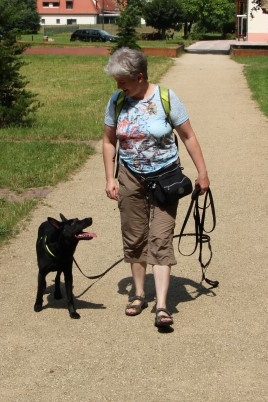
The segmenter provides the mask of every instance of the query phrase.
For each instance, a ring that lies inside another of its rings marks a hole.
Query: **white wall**
[[[248,5],[248,35],[247,40],[251,42],[255,42],[268,43],[268,14],[263,14],[262,10],[254,11],[253,14],[254,19],[250,16],[250,12],[253,6],[252,0],[249,0]]]
[[[42,14],[44,15],[40,15],[41,23],[41,25],[54,25],[58,26],[63,25],[67,25],[67,20],[71,19],[76,20],[76,24],[79,25],[87,25],[96,24],[97,18],[96,16],[67,15],[59,15],[61,16],[53,15],[46,15]],[[45,21],[45,23],[42,22],[43,18]],[[58,20],[61,22],[57,23],[57,21]]]

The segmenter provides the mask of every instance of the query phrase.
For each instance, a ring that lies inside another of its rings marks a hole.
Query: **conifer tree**
[[[1,35],[0,48],[0,128],[15,125],[21,125],[30,123],[35,112],[40,105],[35,96],[37,95],[26,89],[28,82],[20,73],[21,67],[26,64],[22,57],[23,52],[27,46],[16,44],[16,38],[21,32],[17,22],[19,19],[17,14],[21,11],[17,7],[19,2],[11,0],[0,0],[0,31]],[[25,3],[22,8],[25,10]]]

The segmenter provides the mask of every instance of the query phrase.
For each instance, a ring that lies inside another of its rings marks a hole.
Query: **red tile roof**
[[[103,12],[102,10],[107,13],[112,12],[110,13],[118,12],[117,1],[115,0],[70,0],[73,4],[73,8],[66,8],[66,0],[37,0],[37,10],[39,14],[46,14],[53,15],[60,14],[58,15],[70,14],[74,14],[95,15]],[[49,7],[49,3],[59,3],[59,7]]]
[[[73,8],[66,8],[66,0],[37,0],[37,10],[39,14],[60,15],[76,14],[91,15],[95,15],[100,13],[96,8],[95,4],[93,0],[72,0]],[[44,4],[48,4],[50,3],[59,3],[59,7],[50,7],[48,6],[44,7]]]

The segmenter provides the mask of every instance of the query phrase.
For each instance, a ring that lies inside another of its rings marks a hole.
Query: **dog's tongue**
[[[80,240],[82,239],[89,240],[93,238],[95,238],[98,236],[93,232],[84,232],[82,233],[75,236],[75,237]]]

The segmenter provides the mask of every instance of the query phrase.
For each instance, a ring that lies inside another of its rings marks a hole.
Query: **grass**
[[[42,105],[36,115],[36,120],[32,127],[4,128],[0,130],[0,189],[7,189],[23,194],[24,190],[35,187],[54,186],[60,181],[68,179],[86,160],[94,151],[89,145],[89,141],[99,141],[102,136],[105,107],[109,97],[116,88],[115,81],[105,75],[102,69],[109,59],[104,56],[53,56],[23,55],[28,64],[20,71],[29,81],[28,89],[38,94],[38,99]],[[0,196],[0,244],[9,239],[16,230],[15,226],[28,216],[38,201],[34,199],[20,202],[10,202]],[[173,63],[172,59],[163,57],[149,57],[149,75],[152,82],[159,82],[161,77]]]
[[[252,97],[257,101],[262,112],[268,117],[268,94],[267,90],[268,86],[268,57],[264,56],[259,56],[255,57],[237,57],[233,59],[240,63],[244,64],[244,73],[248,83],[248,85],[252,93]]]
[[[53,186],[62,180],[65,180],[71,172],[85,162],[88,157],[92,152],[91,148],[83,145],[66,143],[62,144],[58,144],[46,142],[23,142],[19,143],[9,142],[2,142],[0,150],[0,165],[1,169],[0,184],[0,188],[6,188],[19,193],[26,189],[36,187]]]
[[[44,40],[44,28],[37,34],[33,34],[23,35],[20,37],[20,41],[29,43],[32,46],[44,45],[47,46],[61,46],[65,47],[88,46],[110,46],[114,45],[108,42],[104,44],[101,42],[83,42],[77,41],[70,42],[71,32],[62,32],[58,33],[50,32],[48,27],[48,35],[49,41]],[[191,44],[194,40],[187,40],[183,39],[183,35],[182,31],[178,32],[175,32],[174,38],[169,40],[162,40],[150,41],[138,40],[137,44],[141,47],[155,47],[159,48],[168,47],[172,47],[177,46],[183,44],[187,45]],[[105,30],[111,34],[116,35],[117,33],[117,27],[114,25],[110,25],[108,26],[104,26],[104,30]],[[144,27],[138,30],[139,33],[146,32],[152,32],[152,29]],[[102,29],[102,25],[96,25],[89,27],[91,28]]]
[[[16,227],[18,224],[18,222],[22,222],[23,219],[27,218],[34,207],[38,202],[35,200],[26,200],[22,202],[13,202],[5,200],[0,198],[0,246],[9,239],[13,237],[17,233]]]
[[[53,141],[58,140],[82,141],[99,140],[102,136],[102,128],[106,102],[111,94],[116,88],[115,82],[104,74],[103,69],[107,61],[105,56],[48,56],[28,55],[24,58],[30,63],[22,71],[30,81],[29,89],[39,94],[38,98],[43,105],[37,112],[37,120],[31,128],[9,128],[0,130],[0,139],[17,140],[48,140]],[[149,75],[152,82],[158,82],[161,77],[173,63],[171,58],[152,57],[149,61]]]

